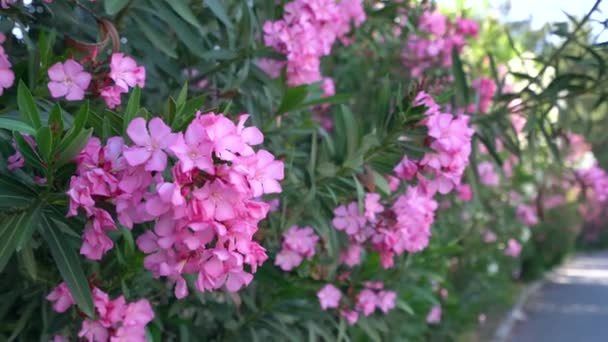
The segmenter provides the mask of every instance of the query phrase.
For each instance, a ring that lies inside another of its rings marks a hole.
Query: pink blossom
[[[400,182],[399,178],[389,175],[386,176],[389,186],[389,191],[394,192],[399,188]]]
[[[117,86],[106,86],[100,90],[100,95],[105,102],[109,109],[113,109],[120,105],[122,101],[121,96],[126,91],[122,88]]]
[[[507,243],[507,246],[505,250],[505,255],[515,258],[517,258],[520,254],[522,250],[522,246],[521,245],[517,240],[513,239],[509,239]]]
[[[66,311],[69,307],[75,304],[75,302],[66,284],[62,282],[50,293],[47,295],[46,299],[53,302],[53,310],[57,312],[62,313]]]
[[[357,299],[357,310],[361,312],[366,316],[371,315],[374,311],[376,307],[378,299],[376,293],[368,289],[364,289],[358,294]]]
[[[359,313],[357,311],[353,310],[341,310],[340,313],[341,316],[345,319],[348,324],[352,326],[353,325],[358,321],[358,317]]]
[[[497,240],[497,236],[496,235],[493,231],[489,230],[486,230],[483,235],[483,241],[486,243],[491,243],[496,241]]]
[[[192,123],[187,129],[185,134],[178,133],[177,137],[174,143],[170,146],[170,150],[177,156],[181,164],[181,168],[182,172],[188,172],[196,168],[200,170],[213,173],[214,172],[213,161],[211,155],[213,145],[205,132],[197,123]]]
[[[486,186],[495,187],[499,185],[499,177],[495,170],[494,164],[488,161],[480,162],[477,167],[479,176],[480,178],[480,182]]]
[[[380,195],[376,193],[367,193],[365,196],[364,203],[365,211],[364,215],[370,222],[374,222],[376,219],[376,215],[383,212],[384,208],[382,204],[380,204]]]
[[[398,177],[403,180],[412,180],[418,172],[418,167],[416,163],[406,157],[404,157],[397,166],[393,170]]]
[[[353,202],[347,205],[342,205],[333,210],[335,216],[332,222],[335,228],[339,230],[343,230],[349,235],[353,235],[357,233],[362,228],[365,223],[365,217],[359,214],[357,202]]]
[[[81,329],[78,334],[78,337],[83,338],[89,342],[104,341],[108,341],[110,334],[107,328],[102,325],[99,321],[94,321],[89,319],[85,319],[82,324]]]
[[[141,66],[137,66],[135,60],[130,57],[126,56],[122,53],[113,53],[111,57],[110,68],[110,78],[115,82],[117,86],[121,88],[126,92],[131,87],[139,86],[141,88],[145,86],[146,72],[145,67]]]
[[[91,79],[91,74],[87,73],[79,63],[72,59],[68,59],[63,63],[59,62],[55,64],[48,69],[48,74],[50,81],[48,84],[48,88],[53,98],[65,97],[67,100],[72,101],[80,100],[84,99],[85,92],[89,86]]]
[[[462,18],[458,18],[456,22],[457,30],[460,34],[475,37],[477,36],[479,28],[477,22],[469,19]]]
[[[361,255],[363,251],[363,247],[359,244],[354,243],[349,246],[347,250],[342,252],[340,255],[340,261],[346,265],[352,267],[361,264]]]
[[[317,296],[319,300],[322,309],[325,310],[338,307],[342,294],[339,289],[331,284],[327,284],[317,292]]]
[[[65,337],[60,335],[56,335],[49,341],[52,342],[69,342],[69,340]]]
[[[124,156],[129,165],[134,166],[145,164],[145,170],[150,171],[162,171],[166,168],[167,162],[167,157],[166,152],[173,143],[175,139],[176,135],[171,132],[171,128],[164,123],[161,118],[155,118],[151,119],[148,125],[148,130],[146,127],[146,120],[142,118],[135,118],[128,124],[127,133],[129,137],[135,144],[135,146],[128,148],[123,151]]]
[[[377,306],[382,312],[386,314],[390,311],[395,308],[397,295],[394,291],[380,291],[377,296],[378,299]]]
[[[15,78],[14,73],[12,69],[12,65],[9,60],[8,56],[5,52],[3,47],[0,45],[0,97],[4,92],[4,90],[9,88],[13,85]],[[4,34],[0,32],[0,44],[4,42],[5,38]]]
[[[473,196],[472,190],[468,184],[462,184],[458,186],[457,190],[459,199],[460,199],[465,202],[468,202],[472,200]]]
[[[520,204],[517,208],[516,212],[517,216],[525,225],[532,226],[538,224],[539,220],[536,212],[536,208],[532,206],[528,205]]]
[[[440,322],[441,320],[442,313],[442,309],[440,305],[436,305],[431,308],[431,309],[427,315],[426,319],[427,323],[432,324],[436,324]]]
[[[319,238],[311,227],[303,227],[293,226],[283,234],[282,250],[276,255],[275,264],[285,271],[289,271],[300,265],[300,264],[305,258],[310,260],[315,254],[315,248]]]

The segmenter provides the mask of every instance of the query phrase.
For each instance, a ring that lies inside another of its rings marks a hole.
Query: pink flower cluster
[[[509,239],[507,243],[507,246],[505,250],[505,255],[509,256],[513,258],[517,258],[520,254],[522,250],[522,246],[521,245],[517,240],[513,239]]]
[[[311,227],[303,227],[293,226],[283,234],[283,239],[281,251],[276,255],[275,264],[285,271],[290,271],[300,265],[305,258],[309,260],[315,255],[315,248],[319,238]]]
[[[144,66],[138,66],[133,58],[126,56],[122,53],[113,53],[110,62],[110,71],[108,76],[101,81],[102,85],[94,83],[91,88],[93,93],[98,94],[105,101],[107,106],[112,109],[121,104],[121,94],[129,92],[129,88],[137,86],[143,88],[145,84],[146,72]],[[86,71],[82,65],[73,59],[69,59],[64,62],[59,62],[50,67],[48,71],[49,82],[48,87],[50,93],[53,98],[59,98],[64,97],[69,101],[75,101],[84,99],[86,93],[91,83],[92,75]],[[94,62],[93,68],[98,63]]]
[[[14,73],[12,69],[12,65],[8,58],[8,55],[5,51],[2,45],[6,41],[6,36],[0,32],[0,96],[3,95],[5,89],[9,88],[13,85],[15,78]],[[6,8],[3,3],[2,7]]]
[[[598,202],[604,202],[608,200],[608,173],[596,164],[588,168],[576,171],[577,176],[580,180],[586,187],[592,191],[592,195],[594,200]]]
[[[468,163],[471,150],[471,141],[474,131],[469,125],[469,117],[465,115],[455,116],[451,114],[441,112],[439,105],[425,92],[420,92],[415,98],[415,105],[423,105],[427,107],[426,116],[422,123],[428,128],[429,146],[434,152],[426,153],[419,162],[405,158],[395,167],[394,171],[397,176],[404,180],[411,180],[418,175],[418,180],[425,191],[432,195],[437,192],[447,194],[460,185],[465,170]]]
[[[497,90],[497,87],[495,83],[492,79],[482,77],[477,79],[472,82],[472,88],[477,92],[479,97],[478,104],[471,104],[466,108],[469,113],[481,112],[479,113],[487,113],[490,107],[493,98]]]
[[[363,289],[356,295],[356,302],[354,307],[348,308],[347,304],[339,305],[343,295],[338,288],[331,284],[327,284],[317,292],[317,297],[319,301],[320,305],[323,310],[340,308],[341,317],[342,315],[351,326],[357,322],[360,313],[365,316],[369,316],[379,309],[385,314],[395,308],[397,295],[394,291],[384,290],[384,284],[381,282],[366,282]]]
[[[198,273],[196,287],[201,291],[215,290],[225,286],[228,291],[235,291],[250,283],[253,276],[243,268],[248,263],[252,274],[267,258],[265,249],[252,239],[259,221],[266,217],[270,205],[255,199],[265,194],[282,192],[279,180],[283,179],[283,163],[266,150],[253,151],[252,146],[262,143],[263,135],[256,127],[244,127],[248,114],[241,115],[237,125],[220,113],[197,114],[184,133],[174,133],[160,118],[154,118],[147,123],[143,118],[136,118],[128,126],[127,133],[133,144],[126,145],[121,137],[111,137],[103,147],[98,139],[93,138],[77,158],[77,175],[72,177],[68,193],[70,200],[69,216],[76,215],[78,208],[83,208],[89,220],[85,229],[81,253],[92,259],[100,259],[112,246],[112,241],[105,234],[106,230],[116,229],[116,224],[109,212],[99,206],[102,202],[113,205],[119,223],[131,229],[134,224],[150,222],[154,225],[136,240],[139,249],[147,254],[143,265],[157,277],[164,276],[176,282],[175,296],[182,299],[189,293],[183,274]]]
[[[537,215],[537,211],[535,207],[530,205],[521,204],[517,207],[516,212],[517,216],[521,222],[525,224],[526,225],[531,226],[535,225],[539,223],[539,219]]]
[[[401,57],[403,64],[408,67],[413,77],[420,77],[428,70],[435,68],[443,68],[452,66],[452,50],[455,49],[460,53],[466,44],[466,37],[475,37],[478,32],[478,26],[476,22],[459,17],[454,25],[446,16],[436,10],[423,12],[418,21],[418,27],[421,34],[413,34],[409,36],[405,47],[402,52]]]
[[[347,35],[353,22],[356,26],[361,25],[366,19],[362,0],[342,0],[338,2],[334,0],[294,0],[284,6],[284,16],[281,20],[265,22],[263,27],[265,45],[286,56],[287,62],[272,60],[262,60],[259,65],[272,77],[277,77],[285,64],[288,84],[293,86],[318,82],[322,80],[320,68],[320,61],[323,56],[329,55],[333,44],[339,39],[344,43],[348,43]]]
[[[146,299],[141,299],[135,302],[127,303],[123,295],[111,301],[108,295],[99,289],[94,287],[92,291],[96,317],[99,319],[93,320],[88,318],[83,321],[78,337],[90,342],[107,342],[105,341],[118,342],[125,341],[142,342],[146,341],[145,332],[145,326],[154,319],[154,312]],[[60,313],[64,312],[75,303],[65,283],[60,283],[47,297],[48,300],[53,302],[53,309]]]
[[[144,88],[146,76],[146,69],[142,66],[138,66],[133,58],[126,56],[121,53],[113,53],[111,57],[109,78],[115,83],[113,84],[109,84],[100,89],[100,95],[108,107],[112,109],[121,104],[122,100],[120,95],[128,92],[130,88],[137,86]]]
[[[398,196],[390,208],[385,208],[380,202],[380,195],[373,193],[367,193],[365,199],[365,213],[359,213],[357,202],[352,202],[346,205],[341,205],[334,210],[333,224],[336,229],[344,231],[348,236],[350,244],[349,248],[341,254],[341,262],[349,266],[358,265],[361,261],[361,255],[365,245],[376,252],[380,253],[382,265],[386,268],[393,267],[393,256],[402,254],[406,251],[412,253],[419,252],[427,246],[431,234],[430,229],[434,219],[434,213],[438,206],[431,196],[419,187],[409,187],[405,194]]]

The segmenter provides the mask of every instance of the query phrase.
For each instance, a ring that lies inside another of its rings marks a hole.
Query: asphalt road
[[[508,342],[608,342],[608,252],[585,255],[578,255],[552,273],[540,289],[529,297],[519,321],[513,328]]]

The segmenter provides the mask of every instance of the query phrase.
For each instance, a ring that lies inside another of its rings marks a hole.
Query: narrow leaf
[[[36,134],[36,130],[29,125],[23,122],[7,118],[0,118],[0,128],[6,129],[11,131],[15,131],[32,135]]]
[[[57,226],[53,220],[45,216],[41,216],[41,220],[43,225],[42,234],[50,250],[54,260],[64,281],[65,281],[76,303],[82,312],[92,318],[94,314],[91,291],[77,254],[73,248],[67,244],[67,240],[63,233]]]
[[[18,87],[18,91],[17,98],[19,111],[22,116],[27,123],[31,125],[34,129],[38,129],[41,125],[40,114],[36,105],[33,98],[32,94],[23,81],[20,81]]]

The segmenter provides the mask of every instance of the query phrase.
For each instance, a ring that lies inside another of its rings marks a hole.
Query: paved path
[[[510,342],[608,342],[608,252],[585,255],[578,255],[552,273],[541,288],[529,297],[524,307],[522,318],[514,327],[508,340]]]

